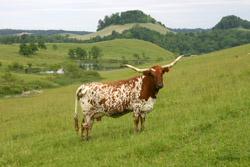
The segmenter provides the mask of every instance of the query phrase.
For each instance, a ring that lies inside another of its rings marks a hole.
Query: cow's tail
[[[81,87],[77,89],[75,97],[75,114],[74,118],[75,124],[75,128],[77,135],[79,132],[78,117],[77,110],[78,98],[78,94],[81,89]]]

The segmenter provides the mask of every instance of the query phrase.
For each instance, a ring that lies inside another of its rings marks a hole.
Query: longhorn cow
[[[144,74],[142,75],[133,77],[127,80],[123,80],[107,83],[90,83],[84,84],[79,87],[76,92],[75,105],[75,128],[77,135],[79,130],[78,122],[77,107],[78,99],[80,102],[80,104],[83,115],[83,119],[81,125],[81,139],[84,140],[84,131],[87,130],[87,141],[90,137],[91,129],[95,119],[100,122],[102,116],[119,117],[125,114],[133,111],[134,117],[134,128],[135,132],[138,132],[138,127],[139,119],[141,122],[141,130],[144,130],[145,117],[147,113],[151,112],[156,101],[156,96],[158,92],[163,86],[163,74],[169,71],[169,68],[173,67],[178,61],[178,60],[184,56],[180,56],[171,63],[167,65],[160,66],[156,65],[150,68],[145,69],[141,69],[134,67],[130,65],[125,65],[128,67],[138,72]]]

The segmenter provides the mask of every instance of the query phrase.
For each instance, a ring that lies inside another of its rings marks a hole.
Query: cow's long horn
[[[163,65],[162,68],[170,68],[174,66],[179,60],[180,59],[185,55],[182,55],[177,58],[171,63],[167,65]]]
[[[135,71],[142,73],[144,72],[148,72],[149,70],[149,68],[145,69],[140,69],[135,67],[131,65],[126,64],[125,66],[126,66],[134,70]]]

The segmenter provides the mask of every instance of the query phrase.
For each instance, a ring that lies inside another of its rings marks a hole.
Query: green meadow
[[[102,51],[103,57],[102,55],[102,60],[106,60],[113,59],[121,60],[123,56],[128,60],[134,60],[133,55],[138,54],[141,58],[143,54],[147,57],[149,57],[150,61],[155,61],[156,58],[160,58],[165,60],[173,57],[174,54],[156,45],[149,42],[144,41],[135,39],[116,39],[116,40],[87,44],[65,43],[60,43],[56,44],[59,50],[53,50],[53,45],[55,44],[46,43],[48,50],[41,50],[37,51],[34,55],[24,56],[19,53],[19,44],[5,45],[0,45],[0,60],[2,63],[2,67],[0,70],[2,70],[14,61],[21,63],[27,66],[27,63],[31,63],[35,67],[45,67],[55,63],[60,64],[71,61],[78,61],[76,60],[70,60],[68,53],[69,49],[75,49],[78,47],[84,48],[88,53],[92,46],[98,46]]]
[[[74,124],[74,108],[75,92],[79,85],[73,85],[52,89],[45,89],[43,93],[20,98],[0,99],[0,166],[66,166],[136,166],[188,166],[192,167],[213,166],[250,166],[250,133],[249,129],[250,115],[250,44],[195,57],[185,57],[164,76],[164,88],[159,92],[155,106],[152,112],[146,116],[145,131],[138,134],[134,133],[133,114],[131,113],[119,118],[103,117],[102,122],[94,122],[91,139],[87,142],[80,141],[80,136],[75,135]],[[129,69],[121,69],[117,70],[100,72],[104,82],[128,78],[139,74]],[[60,54],[52,55],[57,63],[67,59],[67,50],[78,45],[89,47],[96,44],[58,44]],[[121,45],[120,52],[127,49],[120,40],[115,40],[112,45],[106,46],[104,42],[98,44],[104,49],[116,50],[117,45]],[[133,44],[133,39],[129,44],[137,46],[130,53],[134,53],[140,46],[148,55],[155,54],[153,47],[150,52],[145,44]],[[8,46],[1,45],[1,47],[9,47],[9,52],[16,53],[18,47],[14,45]],[[50,63],[48,59],[41,59],[33,64]],[[28,58],[20,58],[21,62],[25,63],[33,60]],[[171,62],[173,59],[156,63],[162,65]],[[147,63],[140,67],[153,66],[155,63]],[[3,64],[10,61],[6,58],[1,58]],[[163,55],[170,52],[158,50]],[[79,106],[78,111],[80,119],[82,118]],[[41,52],[51,53],[50,49]],[[36,56],[44,54],[39,51]],[[115,56],[110,53],[110,57]]]
[[[119,25],[111,25],[103,29],[96,32],[90,34],[82,35],[69,34],[70,36],[71,37],[79,39],[86,40],[99,36],[102,37],[106,36],[111,35],[114,30],[119,33],[121,33],[126,30],[128,30],[134,27],[134,26],[138,26],[150,29],[151,30],[156,31],[162,34],[166,34],[166,33],[171,31],[159,24],[147,23],[127,23],[129,24]]]

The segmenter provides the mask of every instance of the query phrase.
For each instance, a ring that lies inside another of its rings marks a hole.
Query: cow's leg
[[[134,130],[137,134],[138,130],[139,116],[140,115],[134,114],[134,115]]]
[[[145,130],[144,129],[145,115],[147,114],[140,114],[141,127],[141,131]]]
[[[138,131],[138,126],[139,120],[140,110],[139,106],[136,106],[134,109],[134,129],[137,134]]]
[[[86,127],[85,121],[85,117],[84,116],[81,124],[81,139],[83,142],[84,138],[84,131]]]
[[[91,118],[88,124],[87,131],[87,140],[89,140],[91,136],[91,132],[92,126],[94,122],[94,120],[95,119]]]

